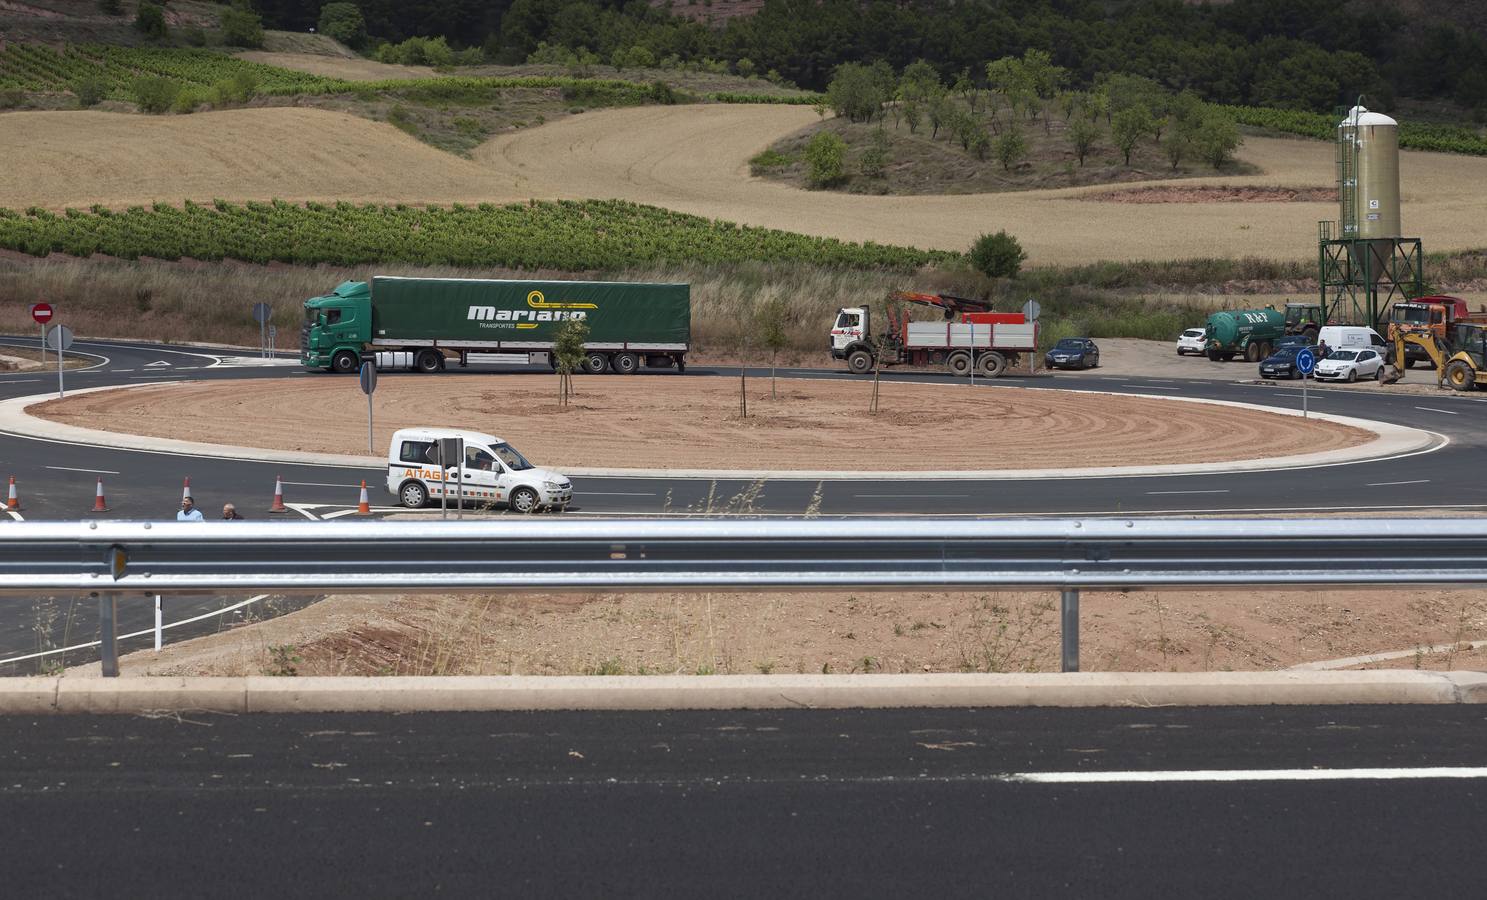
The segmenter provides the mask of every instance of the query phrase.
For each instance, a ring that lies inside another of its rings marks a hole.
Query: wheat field
[[[817,119],[810,108],[718,105],[613,109],[593,112],[494,138],[467,160],[428,147],[387,125],[336,112],[305,108],[239,109],[183,116],[152,117],[100,112],[17,112],[0,115],[0,156],[10,161],[9,177],[0,181],[0,207],[122,206],[156,201],[265,199],[429,203],[615,198],[654,204],[689,213],[843,239],[962,251],[980,233],[1005,229],[1019,237],[1033,265],[1073,264],[1097,260],[1172,259],[1213,256],[1312,259],[1318,220],[1336,218],[1335,205],[1323,202],[1127,204],[1092,200],[1108,188],[1088,187],[982,195],[885,197],[804,191],[750,177],[747,160],[756,152]],[[1404,229],[1434,252],[1487,247],[1487,159],[1406,151],[1401,158]],[[1325,187],[1334,183],[1331,145],[1298,139],[1249,137],[1239,154],[1262,174],[1193,179],[1192,184]]]

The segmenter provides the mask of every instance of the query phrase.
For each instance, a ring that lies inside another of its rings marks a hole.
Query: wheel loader
[[[1434,366],[1438,385],[1448,385],[1454,390],[1463,391],[1487,387],[1487,326],[1471,323],[1459,323],[1451,326],[1447,332],[1448,338],[1444,341],[1428,327],[1420,326],[1391,327],[1395,350],[1391,370],[1382,381],[1386,383],[1395,383],[1404,377],[1408,359],[1407,348],[1412,346],[1421,348]]]

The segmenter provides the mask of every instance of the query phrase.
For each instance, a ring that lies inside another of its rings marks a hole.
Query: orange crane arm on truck
[[[949,295],[902,291],[894,291],[889,294],[889,300],[914,303],[943,309],[945,319],[951,320],[959,313],[961,322],[972,324],[1026,324],[1025,316],[1021,313],[993,312],[991,300],[967,298]]]

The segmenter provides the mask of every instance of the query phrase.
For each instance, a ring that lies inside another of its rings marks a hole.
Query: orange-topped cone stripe
[[[272,504],[269,510],[270,513],[287,513],[287,509],[283,500],[283,492],[281,476],[276,476],[276,485]]]
[[[18,498],[15,477],[10,475],[9,484],[8,497],[6,503],[6,510],[21,510]]]
[[[93,512],[108,512],[109,508],[106,503],[101,475],[97,481],[97,485]]]
[[[365,480],[361,480],[360,495],[357,513],[361,515],[370,515],[371,513],[367,488]]]
[[[182,499],[191,498],[192,496],[189,476],[184,478]]]

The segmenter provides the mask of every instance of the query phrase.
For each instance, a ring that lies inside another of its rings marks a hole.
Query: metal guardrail
[[[1064,670],[1078,669],[1078,603],[1080,590],[1274,587],[1313,588],[1422,586],[1463,587],[1487,584],[1487,519],[1178,520],[1113,518],[986,520],[899,518],[866,520],[698,519],[512,519],[480,522],[234,523],[11,523],[0,529],[0,595],[87,593],[101,599],[105,673],[118,670],[111,635],[118,595],[132,593],[383,592],[749,590],[995,589],[1058,590],[1062,595]]]

